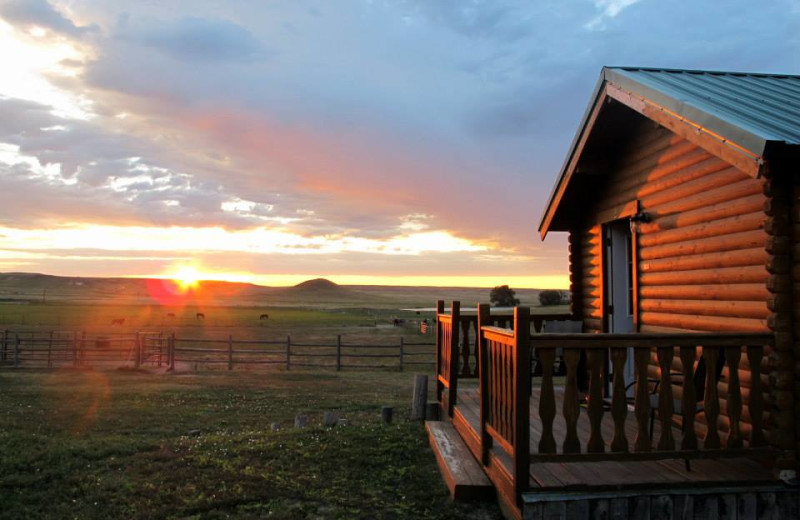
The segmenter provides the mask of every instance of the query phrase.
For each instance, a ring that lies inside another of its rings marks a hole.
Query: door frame
[[[631,219],[640,212],[640,201],[636,200],[624,206],[614,219],[600,223],[601,247],[601,293],[602,329],[604,333],[610,332],[610,323],[608,309],[608,295],[609,291],[608,264],[606,226],[621,220],[627,220],[631,225],[631,239],[632,279],[632,300],[633,324],[634,332],[639,332],[640,328],[639,311],[638,240],[638,231]]]

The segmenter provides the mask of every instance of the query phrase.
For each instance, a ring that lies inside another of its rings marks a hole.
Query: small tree
[[[519,304],[520,300],[515,297],[515,291],[507,285],[503,285],[492,288],[490,295],[490,302],[496,306],[505,307],[512,307]]]
[[[538,294],[539,301],[541,306],[552,306],[561,304],[563,300],[562,292],[558,290],[543,290]]]

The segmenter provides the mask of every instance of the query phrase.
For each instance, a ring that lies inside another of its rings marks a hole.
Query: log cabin
[[[758,518],[771,515],[800,518],[796,473],[800,448],[800,231],[800,76],[636,68],[604,68],[543,212],[538,231],[542,240],[555,231],[568,233],[571,310],[564,318],[581,325],[582,333],[548,333],[532,327],[528,308],[517,308],[511,327],[497,327],[487,306],[479,305],[475,316],[464,316],[457,301],[447,314],[441,301],[437,310],[437,392],[445,422],[428,424],[432,445],[452,491],[461,482],[460,496],[469,496],[469,487],[493,486],[507,516],[515,518],[593,518],[603,514],[644,518]],[[474,460],[461,460],[455,473],[440,440],[451,431]],[[564,379],[554,377],[554,361],[559,352],[567,368]],[[541,376],[531,379],[531,358],[536,358]],[[474,324],[473,338],[469,339],[467,321]]]

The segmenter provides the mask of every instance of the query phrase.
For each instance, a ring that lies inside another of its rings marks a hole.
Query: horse
[[[259,319],[262,320],[269,319],[269,315],[267,314],[261,314]]]
[[[196,319],[200,320],[201,319],[205,319],[205,314],[203,313],[196,313]]]
[[[124,325],[125,322],[125,318],[115,318],[111,320],[111,325]]]

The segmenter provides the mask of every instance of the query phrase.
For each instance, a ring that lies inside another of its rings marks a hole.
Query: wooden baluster
[[[496,431],[498,432],[502,431],[502,424],[503,418],[500,407],[501,389],[499,381],[500,367],[501,362],[500,355],[501,353],[499,345],[494,341],[492,344],[492,395],[493,407],[492,424]]]
[[[604,359],[604,351],[600,349],[590,349],[587,354],[587,359],[590,369],[590,379],[588,403],[588,413],[590,421],[590,435],[587,446],[587,451],[591,453],[601,453],[605,451],[605,445],[602,435],[601,427],[603,414],[602,381],[602,367]]]
[[[566,435],[564,440],[562,449],[564,453],[580,453],[581,449],[580,442],[577,432],[577,425],[580,409],[578,399],[578,393],[577,374],[580,357],[580,351],[577,349],[564,349],[564,356],[566,367],[566,377],[563,407],[563,413],[566,425]]]
[[[660,347],[658,350],[658,361],[660,369],[659,402],[659,414],[661,434],[658,444],[658,449],[662,451],[673,451],[675,448],[675,443],[672,431],[672,417],[674,412],[672,387],[670,373],[673,356],[673,347]]]
[[[506,389],[505,367],[506,359],[505,346],[498,342],[497,349],[498,356],[497,365],[497,369],[498,375],[497,379],[498,419],[498,432],[505,437],[507,433],[505,426],[507,423],[507,412],[505,404],[507,390]]]
[[[539,453],[556,453],[556,443],[553,434],[553,424],[556,412],[554,391],[553,384],[553,368],[555,360],[555,348],[539,348],[537,350],[539,359],[543,366],[540,395],[539,410],[539,414],[542,426],[542,434],[538,446]]]
[[[698,445],[695,429],[695,417],[697,409],[697,404],[696,391],[694,383],[694,364],[696,360],[696,347],[680,347],[680,357],[682,365],[683,378],[682,397],[683,422],[681,446],[681,450],[696,450]],[[707,364],[707,375],[714,371],[711,364]]]
[[[721,445],[718,430],[718,421],[720,409],[717,385],[716,373],[719,351],[717,347],[704,347],[703,354],[705,359],[706,371],[704,402],[704,408],[708,430],[704,442],[704,449],[719,449]]]
[[[461,352],[462,362],[461,375],[465,377],[470,377],[472,373],[470,365],[470,349],[469,332],[471,327],[472,321],[471,319],[462,319],[460,324],[462,336],[461,341]]]
[[[625,389],[624,371],[625,363],[627,359],[627,348],[611,348],[611,357],[614,375],[611,413],[614,421],[614,435],[611,444],[611,451],[616,452],[628,452],[628,442],[625,432],[625,426],[627,415],[627,401]]]
[[[651,450],[651,442],[648,430],[648,422],[651,412],[651,408],[648,379],[648,366],[650,361],[651,353],[650,349],[638,348],[634,350],[634,356],[636,372],[636,389],[635,414],[638,427],[637,436],[635,442],[635,451],[640,452],[647,452]]]
[[[478,304],[478,314],[474,323],[473,335],[473,349],[475,360],[475,364],[473,377],[479,378],[481,368],[480,355],[480,329],[481,325],[480,308],[482,304]],[[484,323],[484,325],[488,325],[488,323]]]
[[[730,433],[728,437],[726,447],[730,449],[735,449],[743,447],[743,441],[740,424],[742,409],[741,385],[738,372],[741,356],[741,347],[729,347],[725,349],[725,356],[728,366],[728,382],[727,411],[730,422]]]
[[[504,375],[505,355],[505,346],[498,342],[497,347],[497,365],[496,369],[497,373],[496,385],[497,393],[498,418],[497,423],[497,430],[502,436],[506,436],[505,425],[507,421],[506,412],[504,404],[506,397],[505,379]]]
[[[499,417],[499,427],[498,431],[505,437],[508,433],[506,427],[508,419],[506,403],[507,395],[507,379],[505,376],[506,354],[506,348],[503,344],[498,344],[498,404],[500,416]]]
[[[749,407],[752,429],[751,438],[749,443],[750,447],[758,447],[766,444],[766,440],[763,431],[763,414],[764,406],[762,389],[760,376],[761,374],[761,364],[763,356],[763,346],[747,346],[747,357],[749,362],[751,375],[751,383],[749,403]]]
[[[506,433],[508,439],[513,444],[513,438],[514,430],[512,426],[513,424],[513,378],[513,352],[511,346],[506,346],[504,350],[506,354],[503,366],[504,373],[503,378],[505,385],[505,396],[504,401],[506,413],[506,424],[507,428]]]

